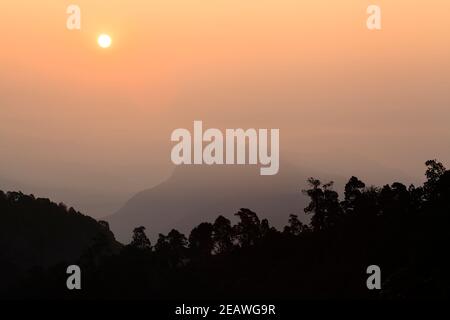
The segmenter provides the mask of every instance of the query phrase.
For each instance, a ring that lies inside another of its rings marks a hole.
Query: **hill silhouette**
[[[0,191],[0,267],[3,274],[10,274],[6,282],[16,281],[32,268],[47,268],[62,263],[68,264],[75,262],[85,253],[88,248],[101,239],[104,243],[102,254],[112,254],[118,252],[121,246],[115,239],[105,222],[100,223],[89,217],[81,214],[72,208],[68,208],[63,204],[57,204],[43,198],[36,198],[32,195],[26,195],[20,192],[6,192]],[[2,286],[7,285],[2,280]]]
[[[450,236],[450,171],[434,159],[426,162],[426,182],[421,186],[406,186],[398,182],[378,187],[368,186],[356,177],[351,177],[346,184],[342,198],[333,188],[333,183],[310,178],[302,193],[308,200],[303,212],[311,218],[308,223],[300,221],[298,215],[286,216],[286,226],[281,230],[272,227],[268,219],[262,219],[252,210],[243,207],[234,213],[235,223],[225,216],[220,215],[212,221],[199,223],[187,236],[175,229],[159,234],[156,241],[151,241],[144,226],[136,226],[132,233],[132,239],[127,246],[117,246],[106,226],[49,201],[14,193],[1,194],[2,229],[2,248],[23,248],[2,257],[2,265],[10,275],[14,273],[13,265],[19,263],[29,266],[37,262],[48,267],[30,271],[18,281],[11,281],[9,287],[0,292],[9,298],[124,299],[271,299],[351,298],[378,299],[449,298],[450,284],[448,273],[449,264],[446,254]],[[67,263],[60,263],[68,258],[62,253],[70,242],[65,237],[74,240],[73,257],[80,256],[71,262],[79,265],[83,271],[83,291],[68,291],[65,285]],[[367,290],[367,268],[370,264],[379,266],[382,274],[381,290]],[[80,236],[83,230],[103,230],[103,236],[94,241],[86,235]],[[43,260],[36,258],[42,250],[48,253],[48,258]],[[21,237],[28,239],[28,246],[19,246]],[[42,239],[63,239],[62,243]],[[63,236],[60,228],[71,234]],[[34,221],[45,216],[44,222]],[[68,231],[66,223],[75,231]]]
[[[235,212],[242,207],[252,208],[263,218],[269,219],[273,225],[279,228],[283,227],[289,214],[299,214],[303,216],[302,209],[307,203],[307,197],[298,192],[306,185],[306,181],[309,175],[290,164],[284,163],[281,167],[279,174],[272,176],[260,176],[257,166],[177,166],[171,177],[164,182],[150,189],[140,192],[133,197],[116,213],[105,218],[110,223],[111,229],[120,241],[126,242],[130,240],[133,228],[140,225],[145,226],[153,239],[155,234],[168,232],[173,228],[188,233],[193,226],[205,220],[213,220],[220,214],[229,214]],[[345,178],[327,175],[327,177],[336,181],[341,185],[345,185]]]

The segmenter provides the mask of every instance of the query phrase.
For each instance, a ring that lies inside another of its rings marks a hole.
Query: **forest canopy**
[[[0,260],[2,271],[11,275],[8,282],[0,287],[0,294],[10,297],[107,298],[138,298],[155,299],[192,298],[369,298],[373,299],[400,298],[448,297],[450,287],[446,254],[449,241],[450,189],[450,171],[435,159],[426,162],[426,182],[421,186],[407,185],[397,182],[380,187],[368,186],[355,176],[346,183],[342,199],[333,188],[333,182],[324,183],[316,178],[308,179],[308,188],[301,191],[311,199],[304,211],[310,218],[309,223],[302,222],[297,213],[286,217],[287,224],[282,231],[272,227],[267,219],[261,219],[251,209],[243,208],[234,214],[239,220],[234,226],[229,219],[221,215],[212,222],[204,222],[193,228],[188,236],[174,229],[167,234],[159,234],[156,243],[151,243],[143,226],[136,226],[130,243],[124,246],[116,241],[106,222],[94,220],[70,208],[17,192],[0,193]],[[65,287],[65,269],[69,263],[80,265],[83,271],[83,291],[70,293]],[[383,276],[381,290],[369,291],[366,286],[366,267],[373,264],[380,266]]]

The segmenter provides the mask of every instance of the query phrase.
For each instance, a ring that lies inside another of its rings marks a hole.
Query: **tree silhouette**
[[[349,180],[345,186],[345,191],[344,193],[345,199],[342,203],[343,207],[347,214],[353,214],[358,207],[358,203],[361,199],[361,196],[364,190],[365,186],[364,182],[360,181],[356,176],[352,176]]]
[[[237,239],[241,247],[245,247],[253,245],[257,242],[261,235],[261,224],[259,219],[255,212],[248,209],[242,208],[234,215],[239,217],[240,220],[238,224],[234,226],[234,230],[233,230],[235,238]]]
[[[142,250],[146,250],[151,249],[151,243],[147,236],[146,237],[145,230],[146,228],[143,226],[142,226],[135,228],[133,231],[133,235],[132,240],[130,244],[131,247]]]
[[[192,251],[194,255],[207,256],[211,254],[213,250],[214,246],[213,233],[213,225],[210,223],[202,223],[193,229],[190,234],[189,239],[189,247]]]
[[[424,189],[425,195],[428,199],[432,200],[432,198],[431,198],[434,194],[435,189],[441,176],[446,172],[446,168],[444,167],[442,163],[441,163],[436,160],[428,160],[425,164],[427,167],[426,173],[425,173],[427,180],[424,184]]]
[[[298,215],[291,214],[289,217],[288,224],[289,222],[288,226],[285,226],[284,231],[286,233],[291,234],[295,236],[297,236],[305,232],[308,232],[309,230],[308,226],[304,224],[298,219]]]
[[[342,215],[342,210],[339,201],[339,195],[332,188],[334,183],[332,182],[322,185],[319,179],[309,178],[308,182],[311,188],[303,191],[303,192],[310,197],[311,201],[309,205],[303,210],[308,214],[313,214],[311,221],[311,225],[314,230],[322,230],[334,226],[341,217]]]
[[[215,221],[213,225],[213,231],[212,238],[214,243],[214,247],[213,251],[217,254],[229,252],[233,246],[233,232],[230,220],[220,215]]]
[[[186,252],[187,240],[185,236],[178,231],[174,229],[172,229],[167,236],[160,234],[157,242],[155,246],[155,251],[168,263],[170,267],[175,267],[180,265],[183,261],[186,256]]]

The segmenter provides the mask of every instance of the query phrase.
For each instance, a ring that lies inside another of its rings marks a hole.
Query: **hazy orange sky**
[[[306,167],[320,167],[325,172],[345,175],[358,174],[375,183],[397,179],[386,173],[398,170],[398,176],[417,181],[423,175],[425,159],[437,158],[450,166],[450,2],[446,0],[391,0],[387,1],[329,0],[300,1],[296,0],[143,0],[5,1],[0,1],[0,182],[0,188],[19,188],[73,204],[96,216],[108,214],[134,193],[166,179],[173,167],[170,160],[170,132],[176,128],[192,126],[193,120],[203,120],[205,127],[226,128],[280,128],[282,159]],[[366,7],[376,3],[382,8],[382,31],[369,31],[366,27]],[[71,3],[81,7],[81,30],[69,31],[66,27],[66,8]],[[100,33],[108,33],[114,40],[110,49],[100,49],[95,40]],[[85,200],[88,195],[105,198],[103,205]]]

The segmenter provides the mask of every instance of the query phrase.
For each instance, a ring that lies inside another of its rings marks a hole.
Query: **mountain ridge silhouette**
[[[299,192],[306,186],[306,180],[311,176],[291,164],[286,163],[281,166],[279,174],[272,176],[260,176],[258,166],[211,166],[201,165],[177,166],[169,178],[157,186],[141,191],[127,201],[123,207],[113,214],[104,218],[109,222],[113,231],[118,239],[123,242],[127,242],[130,238],[133,228],[138,225],[146,226],[150,238],[154,240],[158,233],[165,233],[174,228],[185,232],[202,221],[214,219],[217,215],[222,214],[230,218],[241,208],[248,208],[257,212],[263,218],[269,219],[275,227],[281,227],[286,224],[290,214],[304,215],[303,210],[307,203],[306,197]],[[324,177],[343,185],[345,180],[343,177],[320,174]]]

